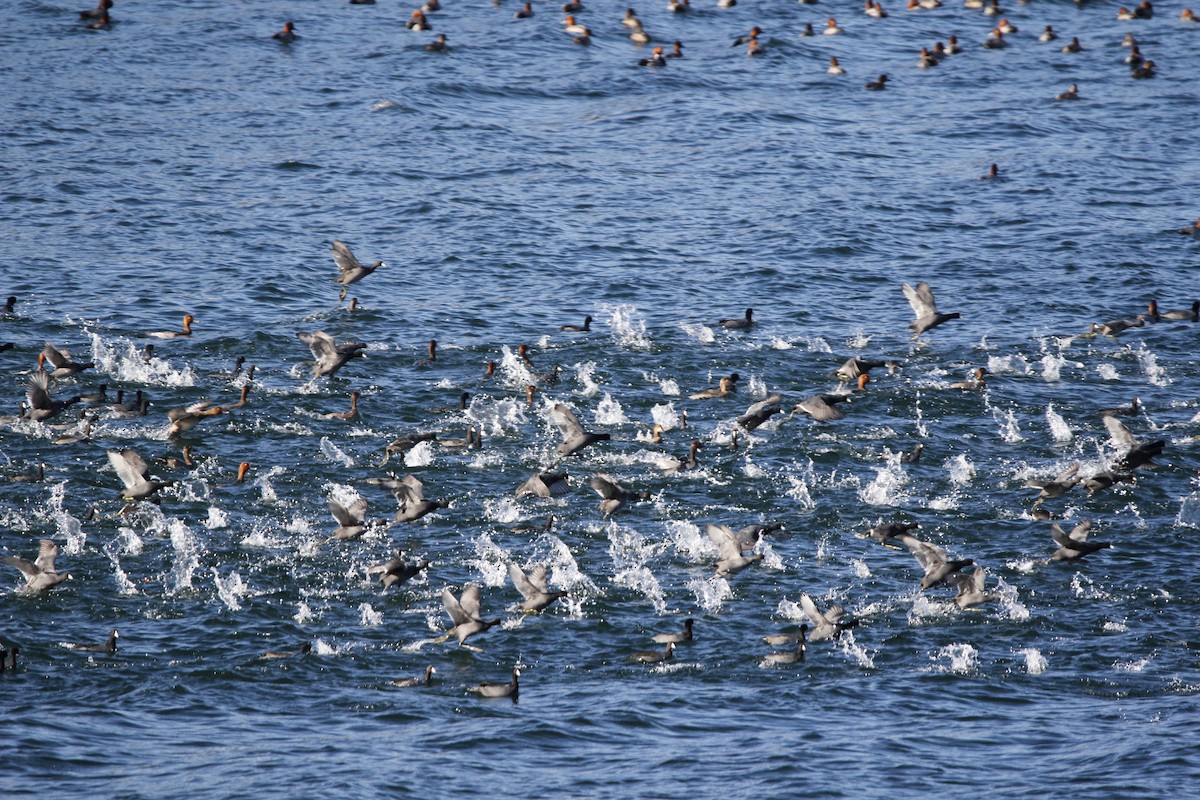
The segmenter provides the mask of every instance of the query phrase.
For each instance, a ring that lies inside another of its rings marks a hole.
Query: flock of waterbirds
[[[1028,513],[1035,520],[1049,520],[1054,547],[1045,562],[1076,561],[1112,545],[1088,539],[1093,522],[1082,519],[1066,532],[1044,506],[1083,484],[1090,497],[1118,483],[1129,483],[1164,451],[1165,440],[1138,441],[1118,417],[1137,417],[1142,410],[1137,397],[1128,406],[1095,411],[1121,452],[1106,468],[1085,476],[1077,462],[1047,480],[1029,480],[1028,487],[1039,490]],[[78,429],[80,420],[69,421],[72,407],[85,405],[81,420],[89,427],[100,415],[148,415],[150,403],[141,394],[133,404],[109,401],[103,384],[98,391],[56,399],[58,384],[82,382],[95,364],[73,360],[68,352],[47,341],[27,379],[26,399],[19,415],[3,420],[13,432],[31,424]],[[955,606],[967,610],[999,599],[998,593],[988,591],[988,573],[971,558],[951,558],[944,547],[913,535],[917,522],[885,521],[858,535],[886,547],[909,551],[923,571],[916,592],[951,588]],[[389,473],[370,481],[394,494],[398,508],[391,522],[368,519],[365,498],[346,504],[331,498],[327,505],[337,525],[327,542],[349,542],[451,507],[448,501],[426,499],[423,482],[414,475]],[[547,414],[562,436],[553,461],[516,488],[516,496],[559,497],[572,489],[562,462],[611,439],[609,433],[588,431],[567,404],[547,404]],[[763,656],[762,666],[793,664],[803,660],[807,643],[836,639],[859,623],[838,604],[822,610],[807,593],[799,601],[807,622],[794,631],[764,637],[768,645],[786,647]],[[891,373],[903,365],[899,361],[855,357],[834,370],[840,388],[798,400],[787,419],[806,413],[818,424],[845,419],[844,406],[856,395],[870,391],[871,370],[885,368]],[[779,523],[734,528],[710,522],[706,533],[719,554],[714,573],[728,579],[762,561],[761,541],[785,528]],[[131,447],[106,451],[119,483],[120,515],[145,502],[158,502],[160,492],[177,481],[153,477],[149,464]],[[436,642],[456,639],[461,647],[476,650],[467,640],[484,634],[503,620],[484,617],[480,585],[469,582],[457,592],[447,586],[440,597],[453,625]],[[22,572],[26,582],[18,591],[35,595],[51,591],[73,577],[58,570],[59,545],[41,538],[34,561],[12,554],[0,560]],[[240,400],[225,407],[202,401],[166,412],[167,438],[174,441],[199,423],[247,405],[254,367],[244,371],[245,357],[222,378],[244,378]],[[367,348],[364,342],[339,343],[322,331],[298,334],[314,355],[311,381],[332,377]],[[515,563],[507,565],[510,579],[523,599],[516,608],[523,614],[539,614],[569,592],[550,590],[544,564],[525,570]],[[1090,324],[1078,337],[1116,337],[1150,323],[1197,322],[1198,301],[1188,310],[1161,312],[1152,300],[1145,315]],[[901,287],[913,310],[912,335],[914,340],[961,315],[939,311],[929,284]],[[599,510],[605,519],[622,508],[651,498],[651,492],[627,490],[613,475],[597,472],[587,481],[600,497]],[[482,439],[473,427],[463,439],[448,439],[432,430],[408,432],[386,445],[384,459],[400,458],[419,443],[432,442],[463,450],[482,448]],[[410,560],[402,549],[385,562],[368,568],[387,592],[435,566],[424,560]],[[634,663],[657,664],[673,660],[677,646],[692,642],[695,619],[688,618],[683,631],[655,635],[654,641],[666,648],[636,652],[628,658]],[[384,264],[362,265],[344,243],[332,243],[341,294]],[[736,427],[747,435],[784,411],[783,396],[772,393],[735,418]],[[484,683],[469,690],[484,697],[518,697],[520,670],[514,667],[510,683]],[[536,373],[525,345],[518,350],[534,382],[525,389],[530,406],[535,392],[558,381],[558,371]],[[697,470],[702,440],[692,440],[689,454],[662,467],[664,475]],[[717,387],[690,395],[699,402],[731,396],[741,376],[735,373],[721,378]],[[719,319],[714,325],[737,335],[755,326],[752,308],[742,316]],[[115,655],[119,633],[114,629],[103,643],[69,644],[73,650]],[[987,370],[979,367],[972,380],[949,384],[947,389],[970,392],[986,390]],[[148,337],[186,340],[195,320],[188,314],[181,330],[151,332]],[[165,463],[172,470],[193,467],[190,443]],[[307,641],[294,650],[264,652],[262,659],[294,658],[313,652]],[[428,686],[436,669],[431,664],[420,677],[392,681],[396,687]],[[14,670],[19,646],[11,644],[0,659],[0,665]],[[583,325],[561,325],[564,333],[590,332],[593,319],[588,315]],[[12,474],[12,480],[37,481],[44,478],[41,468],[35,473]],[[899,456],[909,462],[920,459],[921,445]],[[9,297],[5,314],[15,315],[16,297]],[[85,447],[91,439],[82,434],[69,442]],[[429,360],[437,361],[436,342],[430,342]],[[652,442],[661,442],[661,426],[655,426]],[[243,479],[250,464],[242,463],[237,478]],[[352,414],[327,415],[347,420]]]

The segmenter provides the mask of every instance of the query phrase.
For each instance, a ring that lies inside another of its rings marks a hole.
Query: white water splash
[[[852,559],[850,563],[854,576],[860,579],[864,579],[870,577],[872,574],[870,569],[866,562],[860,559]]]
[[[868,484],[860,489],[858,493],[859,499],[870,505],[895,505],[904,501],[906,496],[903,491],[908,482],[908,476],[901,464],[898,456],[890,458],[885,466],[876,470],[876,477]]]
[[[669,520],[664,525],[668,539],[672,544],[678,554],[691,563],[710,563],[715,561],[719,554],[717,548],[697,524],[684,520]]]
[[[57,535],[66,540],[62,551],[67,554],[77,554],[81,552],[87,539],[87,535],[83,530],[80,521],[70,514],[64,507],[66,481],[52,485],[49,501],[50,517],[56,523]]]
[[[1030,647],[1016,651],[1016,655],[1023,656],[1025,665],[1026,672],[1031,675],[1039,675],[1044,673],[1048,667],[1048,663],[1046,659],[1038,649]]]
[[[1120,380],[1120,376],[1115,366],[1110,363],[1101,363],[1096,366],[1096,372],[1098,377],[1103,380],[1115,381]]]
[[[494,498],[484,498],[483,503],[484,516],[487,520],[506,525],[515,523],[522,518],[522,512],[514,497],[509,496],[503,496]]]
[[[180,370],[173,369],[169,362],[156,356],[146,359],[144,348],[137,347],[132,341],[118,337],[110,342],[92,331],[92,360],[96,365],[97,371],[111,374],[118,384],[146,384],[155,386],[186,387],[195,386],[195,373],[190,365]]]
[[[418,443],[404,454],[404,466],[412,468],[428,466],[434,462],[435,454],[434,448],[432,443],[428,441],[423,441]]]
[[[914,422],[917,435],[922,438],[928,438],[929,434],[928,429],[924,422],[921,404],[921,394],[919,390],[915,392],[914,401],[914,407],[915,417]]]
[[[1060,443],[1066,443],[1072,441],[1074,435],[1070,428],[1062,416],[1057,413],[1054,409],[1053,402],[1047,405],[1045,415],[1054,441]]]
[[[129,579],[127,574],[121,566],[118,555],[119,544],[115,540],[103,546],[102,550],[109,559],[113,566],[115,579],[117,583],[119,593],[123,595],[134,595],[139,593],[134,583]]]
[[[698,342],[705,344],[711,343],[715,341],[715,335],[713,329],[705,325],[698,323],[681,323],[680,328],[688,335]]]
[[[205,527],[211,530],[222,529],[228,527],[229,521],[228,514],[221,509],[215,507],[209,507],[207,519],[203,523]]]
[[[1156,354],[1148,349],[1145,342],[1141,342],[1135,353],[1139,363],[1145,373],[1148,380],[1152,385],[1162,387],[1170,385],[1172,382],[1165,368],[1159,366]]]
[[[614,341],[621,347],[640,350],[648,350],[654,344],[647,334],[646,322],[637,315],[637,310],[633,305],[623,304],[614,307],[602,305],[601,310],[609,314],[609,324]]]
[[[807,510],[811,510],[815,509],[816,505],[810,494],[808,483],[804,479],[794,476],[788,476],[788,480],[792,487],[786,492],[787,496],[797,501],[801,509]]]
[[[728,581],[722,576],[713,575],[707,578],[695,578],[688,581],[686,585],[694,593],[698,607],[711,614],[715,614],[719,612],[724,601],[733,596],[733,591]]]
[[[296,613],[293,616],[294,621],[301,625],[306,624],[314,620],[315,616],[307,602],[301,600],[297,605]]]
[[[143,540],[140,537],[132,528],[124,527],[118,528],[118,533],[113,543],[119,548],[119,552],[123,555],[139,555],[143,552],[144,546]]]
[[[794,346],[789,342],[778,337],[771,337],[769,345],[771,349],[780,350],[787,350],[794,349]]]
[[[597,406],[594,419],[598,425],[620,425],[627,424],[628,420],[620,403],[612,397],[609,393],[605,393]]]
[[[359,604],[360,618],[360,625],[364,627],[375,627],[382,624],[384,617],[382,612],[377,611],[368,603],[363,603]]]
[[[589,361],[577,365],[575,368],[577,381],[581,387],[575,394],[585,397],[592,397],[600,392],[600,386],[596,381],[594,376],[597,366],[595,362]]]
[[[872,336],[866,333],[865,330],[860,328],[855,333],[845,340],[846,347],[857,350],[862,350],[869,346]]]
[[[945,466],[949,475],[951,482],[959,486],[967,486],[976,476],[976,471],[974,466],[965,454],[960,454],[946,462]]]
[[[322,437],[320,441],[320,450],[322,455],[326,460],[347,468],[354,466],[354,460],[339,447],[332,442],[328,437]]]
[[[169,578],[169,587],[168,592],[172,594],[187,589],[191,589],[194,574],[200,565],[196,540],[188,526],[178,519],[173,519],[167,524],[174,553],[174,558]]]
[[[619,585],[625,586],[645,596],[653,605],[659,615],[666,614],[667,606],[661,586],[647,565],[648,559],[655,554],[656,548],[635,531],[610,521],[608,529],[608,535],[610,543],[609,552],[614,568],[613,581]]]
[[[1146,656],[1146,657],[1124,661],[1117,661],[1113,663],[1113,669],[1120,671],[1137,672],[1143,672],[1152,660],[1153,656]]]
[[[853,631],[846,629],[836,641],[836,645],[842,653],[850,658],[859,666],[865,669],[873,669],[875,665],[872,654],[856,641]]]
[[[504,585],[508,578],[508,572],[507,563],[512,560],[511,554],[495,544],[488,533],[483,533],[475,541],[476,558],[470,562],[481,574],[485,586],[496,587]]]
[[[211,571],[218,596],[230,611],[238,611],[243,608],[239,600],[247,594],[247,589],[239,573],[233,570],[226,578],[221,577],[216,567],[212,567]]]
[[[978,650],[972,645],[965,643],[958,643],[944,646],[931,656],[931,660],[937,662],[944,660],[949,663],[943,664],[937,663],[934,667],[935,671],[957,674],[966,674],[976,671],[978,667]]]
[[[1015,414],[1011,409],[1003,412],[998,409],[993,409],[993,415],[998,427],[998,432],[1001,438],[1005,443],[1014,444],[1024,441],[1024,437],[1021,436],[1019,425]]]

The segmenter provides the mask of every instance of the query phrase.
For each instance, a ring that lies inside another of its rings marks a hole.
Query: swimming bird
[[[683,45],[681,41],[677,40],[672,43],[672,51],[665,55],[666,58],[684,58]]]
[[[331,534],[330,541],[336,540],[340,541],[358,539],[371,525],[365,521],[365,517],[368,505],[366,498],[359,497],[348,505],[344,505],[333,498],[328,499],[328,507],[338,526]]]
[[[400,586],[419,574],[430,566],[430,562],[422,560],[411,563],[404,559],[404,549],[397,549],[394,555],[386,562],[368,567],[366,571],[368,575],[378,574],[385,592],[393,586]]]
[[[635,653],[630,656],[630,660],[637,663],[649,664],[656,663],[662,663],[672,659],[676,645],[672,642],[668,642],[664,651],[640,651]]]
[[[753,404],[747,408],[746,412],[736,419],[736,423],[747,431],[755,429],[769,420],[774,415],[782,412],[780,404],[782,399],[779,394],[772,394],[760,401]]]
[[[794,650],[768,653],[762,660],[762,665],[798,663],[805,660],[807,625],[801,624],[796,634],[786,634],[782,636],[788,641],[778,641],[779,637],[768,636],[763,638],[768,639],[768,643],[777,646],[795,643]]]
[[[312,647],[311,643],[304,642],[295,650],[279,650],[267,651],[258,658],[266,660],[272,660],[292,658],[307,655],[311,653]]]
[[[522,19],[534,16],[534,12],[530,2],[526,2],[518,11],[514,13],[514,18]]]
[[[1133,17],[1136,19],[1148,19],[1153,17],[1153,8],[1150,0],[1142,0],[1133,11]]]
[[[468,692],[473,693],[485,698],[499,698],[510,697],[516,700],[519,695],[519,682],[520,670],[514,667],[511,681],[507,683],[484,682],[472,687],[468,688]]]
[[[483,632],[500,623],[500,619],[482,620],[480,608],[480,588],[478,584],[470,583],[465,586],[460,597],[456,598],[449,587],[443,589],[442,602],[454,624],[450,630],[436,640],[439,644],[454,636],[458,640],[460,647],[478,651],[479,649],[465,643],[469,637]]]
[[[558,403],[553,406],[549,413],[552,421],[559,429],[563,438],[557,449],[557,453],[564,457],[572,454],[587,446],[596,442],[610,440],[612,436],[608,433],[594,433],[585,431],[575,414],[565,405]]]
[[[833,17],[828,18],[826,26],[822,33],[825,35],[834,35],[842,33],[843,29],[839,26]]]
[[[435,501],[427,500],[424,495],[423,482],[411,474],[406,476],[396,483],[392,489],[393,494],[399,505],[393,521],[397,523],[414,521],[423,517],[436,510],[450,507],[449,502],[441,500]]]
[[[1195,22],[1200,21],[1193,10],[1189,8],[1184,8],[1180,14],[1180,20],[1186,22]]]
[[[810,596],[806,593],[801,595],[800,600],[801,608],[814,627],[808,629],[807,640],[811,642],[820,641],[828,639],[840,639],[841,634],[844,630],[857,627],[858,620],[842,620],[845,616],[845,610],[843,606],[836,604],[829,607],[826,611],[822,612]]]
[[[589,485],[602,497],[599,507],[603,515],[607,517],[616,512],[624,503],[628,502],[649,500],[652,494],[644,491],[638,492],[631,491],[625,488],[611,476],[597,472],[589,478]]]
[[[429,30],[430,27],[424,12],[420,8],[412,12],[409,19],[406,23],[407,30],[420,31]]]
[[[695,393],[689,396],[689,399],[716,399],[725,397],[729,395],[732,389],[732,382],[729,377],[724,377],[719,380],[719,387],[708,388]]]
[[[900,463],[915,463],[920,460],[921,455],[925,446],[923,443],[918,443],[910,450],[900,452]]]
[[[526,574],[516,563],[510,563],[508,569],[511,580],[524,599],[517,607],[526,613],[537,613],[543,610],[556,600],[567,595],[567,591],[549,591],[547,582],[545,565],[540,564],[536,565]]]
[[[430,686],[432,681],[432,677],[436,670],[433,665],[427,665],[422,676],[403,679],[391,680],[388,685],[400,688],[414,688],[420,686]]]
[[[687,13],[690,9],[690,4],[689,0],[669,0],[666,9],[672,13]]]
[[[1154,61],[1150,60],[1146,60],[1139,65],[1132,69],[1130,74],[1133,79],[1147,79],[1156,77],[1156,65]]]
[[[49,361],[53,369],[47,372],[51,378],[58,380],[74,377],[80,372],[94,367],[94,362],[76,362],[71,359],[69,352],[59,350],[54,345],[47,341],[39,355],[38,364],[39,371],[44,369],[44,362]]]
[[[1196,219],[1198,220],[1192,225],[1177,229],[1176,232],[1181,235],[1190,236],[1196,238],[1200,238],[1200,219]]]
[[[840,66],[836,56],[831,56],[829,66],[826,70],[827,74],[836,75],[841,75],[845,74],[844,68]]]
[[[797,404],[792,411],[792,417],[797,413],[804,413],[810,415],[815,421],[830,421],[844,418],[845,414],[835,404],[850,401],[850,394],[817,394],[809,397]]]
[[[1080,99],[1079,98],[1077,85],[1073,83],[1064,91],[1055,96],[1055,101],[1067,101]]]
[[[708,523],[706,531],[709,538],[718,548],[719,556],[716,565],[716,574],[722,576],[729,576],[741,571],[752,564],[763,559],[763,553],[757,553],[749,556],[743,555],[743,548],[734,531],[727,526],[722,524]]]
[[[944,549],[931,543],[920,540],[907,534],[896,537],[905,545],[923,568],[925,573],[918,590],[923,591],[948,582],[955,573],[967,566],[975,564],[972,559],[949,560]]]
[[[753,308],[747,308],[743,317],[739,318],[722,319],[718,320],[718,325],[726,329],[733,330],[745,330],[750,328],[754,323],[753,318]]]
[[[1060,49],[1062,53],[1077,53],[1083,50],[1082,46],[1077,37],[1072,37],[1071,41]]]
[[[885,18],[888,16],[882,5],[871,0],[866,0],[863,13],[877,19]],[[912,8],[914,3],[918,0],[910,0],[908,8]]]
[[[856,533],[855,536],[859,538],[870,539],[886,546],[893,547],[893,545],[888,544],[889,540],[905,535],[910,531],[920,527],[919,523],[915,522],[908,523],[900,522],[890,522],[877,524],[863,533]]]
[[[693,628],[695,620],[691,618],[688,618],[683,621],[684,627],[683,631],[657,634],[652,637],[653,641],[660,644],[676,644],[691,641],[693,640]]]
[[[1166,443],[1165,439],[1160,439],[1142,442],[1135,439],[1129,430],[1114,416],[1104,416],[1104,423],[1113,441],[1125,451],[1116,461],[1114,465],[1120,471],[1131,472],[1150,463],[1152,459],[1160,455],[1165,448]]]
[[[630,40],[636,43],[642,44],[651,42],[651,38],[649,34],[645,32],[640,22],[637,22],[629,36]]]
[[[864,87],[868,90],[873,90],[877,91],[885,89],[886,84],[889,79],[888,74],[880,74],[876,80],[867,82]]]
[[[1155,300],[1151,300],[1148,309],[1150,318],[1156,322],[1162,320],[1185,321],[1189,321],[1194,323],[1200,320],[1200,300],[1195,300],[1189,310],[1172,310],[1164,312],[1159,312],[1157,304]]]
[[[1038,488],[1040,492],[1032,507],[1037,508],[1046,500],[1058,497],[1064,494],[1079,483],[1078,473],[1080,466],[1079,462],[1074,462],[1056,476],[1052,481],[1039,481],[1032,479],[1026,479],[1025,486],[1029,488]]]
[[[639,60],[639,65],[645,67],[661,67],[666,65],[665,55],[661,46],[657,46],[653,48],[651,56]]]
[[[1039,36],[1039,41],[1046,42],[1055,40],[1057,36],[1051,25],[1046,25],[1043,31]]]
[[[27,580],[21,591],[31,593],[41,593],[49,590],[66,580],[74,579],[70,573],[59,573],[56,569],[55,560],[59,553],[59,546],[49,539],[40,539],[39,544],[39,553],[33,562],[17,556],[4,556],[0,561],[21,571]]]
[[[167,437],[173,437],[192,428],[204,419],[223,413],[224,409],[219,406],[212,406],[210,401],[200,401],[189,406],[172,408],[168,412],[169,425],[167,431]]]
[[[435,38],[435,39],[427,44],[425,50],[432,52],[439,52],[447,50],[447,38],[445,33],[439,33]]]
[[[131,448],[118,450],[108,449],[107,454],[110,462],[125,487],[116,496],[132,504],[152,497],[163,488],[173,486],[177,483],[174,479],[167,480],[151,479],[149,467],[142,457]]]
[[[239,399],[235,402],[221,408],[225,412],[233,409],[245,407],[248,403],[248,396],[251,390],[251,385],[248,383],[242,386],[240,392]],[[352,398],[352,407],[354,407],[354,402],[355,398]],[[325,418],[332,418],[328,414]],[[334,416],[338,416],[336,413]]]
[[[363,350],[367,347],[366,343],[358,342],[336,343],[332,337],[321,331],[310,333],[297,333],[297,337],[310,348],[315,360],[312,370],[312,381],[324,375],[334,376],[350,359],[364,357]]]
[[[569,324],[562,325],[559,329],[561,331],[578,332],[589,332],[591,323],[594,317],[590,316],[585,316],[583,324],[580,326]]]
[[[748,35],[739,37],[734,40],[731,46],[735,47],[741,45],[746,44],[758,38],[762,31],[761,27],[753,26]]]
[[[697,468],[698,464],[697,451],[702,448],[702,443],[697,440],[693,440],[689,447],[689,452],[687,458],[681,458],[675,457],[661,468],[665,474],[672,474]]]
[[[0,650],[0,674],[7,670],[10,671],[15,671],[17,667],[17,658],[21,648],[14,644],[7,650]]]
[[[1088,541],[1088,535],[1093,523],[1089,520],[1083,520],[1067,533],[1055,521],[1051,526],[1051,537],[1058,547],[1049,558],[1050,561],[1074,561],[1087,555],[1112,546],[1110,542],[1098,542]]]
[[[372,273],[378,268],[386,266],[385,262],[378,260],[369,265],[363,263],[358,260],[348,246],[339,240],[333,240],[330,252],[340,273],[333,281],[340,284],[340,301],[345,299],[347,287],[359,281]],[[421,13],[418,11],[413,14]]]
[[[477,427],[472,425],[467,428],[465,436],[461,437],[438,438],[438,444],[443,448],[449,450],[460,450],[479,449],[482,445],[482,438]]]
[[[358,407],[359,391],[352,391],[349,396],[350,401],[350,405],[349,409],[339,412],[332,412],[321,415],[323,419],[337,419],[349,421],[355,419],[358,415]]]
[[[82,394],[79,401],[92,405],[107,403],[108,399],[107,392],[107,384],[100,384],[95,392]]]
[[[990,33],[989,37],[983,43],[983,47],[990,49],[1002,49],[1007,46],[1007,42],[1005,41],[1003,32],[997,29],[993,29]]]
[[[8,481],[20,483],[41,483],[44,479],[44,472],[45,466],[43,462],[39,462],[37,468],[31,471],[13,474],[8,477]]]
[[[282,30],[275,33],[272,38],[284,44],[289,44],[300,38],[295,32],[294,22],[288,20],[284,25]]]
[[[955,382],[950,383],[947,388],[960,390],[977,391],[987,388],[986,375],[990,374],[986,368],[982,367],[978,367],[972,373],[972,378],[968,380]]]
[[[109,10],[113,7],[113,0],[100,0],[97,7],[78,12],[79,18],[83,20],[96,19],[106,15]]]
[[[564,472],[557,473],[549,472],[539,472],[520,484],[517,488],[515,493],[517,497],[531,495],[543,498],[560,497],[570,492],[570,486],[568,482],[568,475]]]
[[[969,575],[963,572],[956,573],[951,580],[958,590],[954,600],[955,604],[961,609],[965,609],[1000,599],[998,594],[985,592],[986,572],[983,567],[977,566]]]
[[[187,314],[182,318],[182,328],[178,331],[154,331],[145,335],[161,339],[169,339],[190,337],[192,335],[191,324],[195,321],[193,315]]]
[[[925,282],[919,282],[915,289],[906,283],[902,285],[902,289],[912,308],[916,318],[909,326],[914,332],[914,338],[918,337],[923,333],[949,320],[961,318],[959,312],[946,313],[938,312],[930,285]]]
[[[106,641],[101,643],[68,643],[67,648],[78,651],[99,652],[114,654],[117,649],[117,642],[119,634],[117,629],[113,629],[110,633]]]
[[[39,370],[30,374],[27,380],[26,395],[27,409],[24,416],[34,421],[44,422],[53,418],[65,409],[78,402],[81,397],[75,396],[62,401],[51,398],[51,379],[49,373]]]

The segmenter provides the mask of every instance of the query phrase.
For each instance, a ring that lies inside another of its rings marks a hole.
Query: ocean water
[[[449,0],[425,33],[404,30],[411,7],[330,2],[118,2],[111,31],[87,31],[70,4],[17,1],[0,31],[3,185],[0,293],[20,300],[0,321],[0,365],[13,415],[45,341],[96,364],[54,395],[142,390],[152,403],[147,417],[123,419],[97,407],[89,441],[57,445],[51,426],[9,418],[0,428],[0,471],[9,476],[45,464],[42,483],[0,482],[0,553],[30,558],[48,537],[73,580],[44,595],[26,595],[16,569],[0,572],[0,647],[20,646],[18,670],[1,674],[8,794],[137,798],[326,796],[915,797],[949,789],[1002,798],[1054,791],[1084,798],[1171,797],[1200,777],[1192,736],[1199,683],[1193,541],[1200,523],[1197,325],[1166,321],[1110,337],[1078,338],[1090,324],[1193,303],[1200,244],[1173,231],[1196,219],[1195,79],[1200,28],[1163,3],[1152,20],[1117,22],[1115,3],[1007,3],[1004,16],[1020,28],[1003,51],[980,47],[997,19],[955,3],[871,20],[855,2],[698,4],[685,16],[635,5],[655,42],[684,41],[685,58],[648,70],[620,22],[625,4],[587,2],[588,48],[562,34],[557,3],[515,20],[516,4]],[[1156,466],[1092,498],[1080,486],[1044,504],[1068,528],[1087,518],[1107,549],[1074,563],[1044,563],[1055,547],[1025,482],[1050,479],[1074,463],[1090,478],[1120,456],[1098,412],[1137,398],[1142,411],[1122,419],[1136,439],[1167,442]],[[946,587],[917,592],[922,571],[913,556],[855,537],[874,523],[919,521],[919,537],[985,567],[996,601],[962,612]],[[733,419],[771,392],[793,404],[838,386],[832,371],[852,355],[891,361],[832,423],[785,415],[737,437]],[[332,542],[328,499],[367,498],[371,519],[390,520],[396,503],[368,478],[414,473],[448,509],[347,542]],[[804,593],[861,621],[838,641],[811,642],[803,664],[763,668],[763,635],[796,628]],[[783,523],[745,572],[717,577],[707,524]],[[177,485],[124,514],[105,450],[129,447]],[[484,616],[503,620],[464,649],[434,641],[449,625],[441,592],[481,584]],[[255,366],[248,402],[169,439],[166,411],[202,400],[228,407],[247,379],[214,376],[242,357]],[[547,564],[551,587],[569,593],[541,615],[522,616],[506,567]],[[335,377],[312,381],[300,331],[368,345]],[[959,318],[913,341],[901,284],[922,281]],[[427,444],[381,467],[384,445],[411,430],[457,437],[480,428],[484,446],[464,452]],[[557,463],[556,402],[611,439]],[[388,263],[338,301],[331,240]],[[367,570],[399,548],[434,563],[423,576],[385,593]],[[586,479],[597,471],[653,496],[604,519]],[[568,472],[571,491],[557,499],[515,498],[516,485],[550,466]],[[629,659],[693,617],[696,637],[658,667]],[[965,51],[927,71],[916,67],[918,49],[955,34]],[[1131,30],[1160,74],[1131,80],[1120,39]],[[466,688],[506,677],[521,668],[519,700],[480,700]],[[667,475],[659,468],[700,440],[699,470]],[[65,643],[102,641],[114,627],[121,635],[116,655],[71,651]],[[741,377],[730,398],[688,399],[734,371]],[[756,24],[764,28],[764,57],[729,44]],[[391,687],[430,664],[438,669],[431,688]],[[949,389],[981,365],[990,371],[984,391]],[[716,325],[750,307],[757,324],[743,333]],[[150,339],[193,314],[191,338]],[[350,422],[321,416],[344,408],[358,390],[361,416]],[[284,47],[270,37],[289,18],[302,38]],[[191,444],[193,469],[157,463]],[[424,51],[436,32],[448,34],[449,52]],[[862,88],[881,72],[892,79],[883,93]],[[264,660],[308,642],[308,656]],[[556,364],[562,377],[524,389]],[[591,315],[590,333],[559,332]],[[1076,82],[1080,101],[1052,99]],[[916,464],[895,456],[923,443]],[[824,74],[835,55],[850,74]],[[76,425],[78,405],[52,422]],[[832,15],[846,32],[820,35]],[[1062,38],[1036,41],[1048,23]],[[1084,52],[1059,51],[1075,35]]]

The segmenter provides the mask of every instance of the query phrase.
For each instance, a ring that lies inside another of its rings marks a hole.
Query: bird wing
[[[1075,478],[1080,467],[1079,461],[1074,463],[1058,474],[1055,479],[1055,482],[1064,484],[1072,482]]]
[[[408,474],[401,480],[402,490],[405,496],[404,502],[420,502],[424,500],[423,482],[414,475]],[[400,499],[398,492],[397,499]]]
[[[27,382],[27,401],[32,409],[48,409],[52,407],[50,395],[50,378],[47,372],[41,371],[35,371],[30,376]]]
[[[480,607],[481,603],[480,588],[478,584],[468,584],[463,590],[459,600],[461,609],[470,619],[481,619],[481,614]]]
[[[321,331],[310,333],[298,333],[297,337],[309,347],[315,359],[320,362],[334,358],[337,353],[336,344],[332,337]]]
[[[443,604],[455,625],[462,624],[471,619],[448,586],[443,590],[442,597]]]
[[[108,450],[107,453],[111,464],[126,488],[131,488],[147,480],[149,472],[148,466],[144,460],[132,449],[127,448],[122,450]]]
[[[1127,449],[1131,449],[1136,446],[1136,441],[1131,433],[1125,425],[1113,416],[1104,416],[1104,423],[1109,432],[1111,438],[1116,444]]]
[[[363,265],[358,260],[347,245],[340,241],[336,240],[332,242],[331,254],[339,270],[343,274],[356,269],[361,269]]]
[[[514,585],[526,600],[534,598],[539,594],[539,589],[534,583],[521,569],[517,564],[509,564],[509,574]]]
[[[707,534],[710,539],[719,548],[721,560],[741,558],[741,548],[735,534],[728,526],[710,523],[707,527]]]
[[[1056,523],[1052,523],[1051,528],[1051,536],[1053,541],[1061,547],[1069,549],[1075,549],[1077,543]]]
[[[340,526],[350,526],[361,524],[366,508],[366,503],[365,498],[361,498],[348,507],[333,499],[331,497],[328,501],[328,507],[333,516]],[[355,514],[355,510],[363,512],[360,514]]]
[[[599,473],[592,475],[589,479],[589,484],[603,499],[623,499],[625,493],[622,487],[613,479],[607,475]]]
[[[1091,520],[1084,520],[1075,526],[1068,535],[1070,540],[1077,542],[1082,542],[1086,541],[1092,525]]]
[[[66,355],[55,347],[52,343],[46,341],[42,353],[45,357],[55,368],[60,368],[68,366],[72,363]]]
[[[931,288],[927,282],[920,282],[915,289],[906,283],[902,285],[902,289],[912,308],[917,319],[936,314],[937,310]]]
[[[59,546],[49,539],[41,539],[39,543],[39,553],[34,563],[38,570],[48,572],[56,572],[55,565],[55,560],[59,552]]]
[[[833,624],[820,610],[810,596],[806,594],[802,594],[800,598],[800,605],[805,614],[815,626],[819,627],[823,625]]]
[[[749,417],[758,415],[770,408],[779,404],[782,398],[779,394],[773,394],[763,400],[753,404],[744,413],[743,417]]]
[[[554,405],[550,412],[551,419],[559,429],[565,441],[584,434],[584,429],[575,414],[563,404],[559,403]]]
[[[903,535],[898,537],[927,572],[945,562],[946,554],[942,548],[909,535]]]
[[[32,562],[17,556],[7,556],[0,559],[0,561],[18,569],[31,581],[43,572]]]
[[[536,564],[527,575],[529,582],[537,588],[542,593],[548,593],[547,571],[545,564]]]

